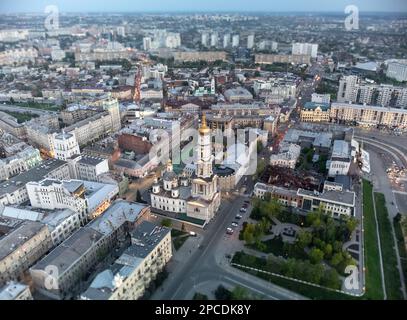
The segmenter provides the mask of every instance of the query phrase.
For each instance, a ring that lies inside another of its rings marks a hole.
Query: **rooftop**
[[[28,221],[24,221],[23,223],[2,238],[0,238],[0,260],[2,260],[36,235],[46,226],[40,222]]]
[[[53,171],[67,164],[66,162],[58,159],[51,159],[42,162],[41,164],[37,166],[14,177],[13,177],[6,181],[0,183],[0,197],[7,193],[11,193],[21,188],[25,187],[26,184],[31,181],[38,181],[42,180],[46,177]]]
[[[27,289],[29,289],[27,285],[12,281],[1,288],[0,289],[0,300],[13,300],[17,298],[21,293]]]

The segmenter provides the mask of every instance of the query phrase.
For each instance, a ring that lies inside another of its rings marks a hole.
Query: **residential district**
[[[406,16],[385,14],[363,15],[359,29],[346,31],[343,14],[284,15],[262,14],[59,14],[59,27],[48,28],[43,14],[1,14],[0,28],[0,300],[34,300],[243,299],[406,299],[407,259],[407,85]]]

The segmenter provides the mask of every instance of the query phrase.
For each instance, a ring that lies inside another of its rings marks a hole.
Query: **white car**
[[[238,223],[236,222],[232,222],[231,226],[232,224],[232,227],[238,227]]]
[[[229,226],[226,230],[226,233],[230,235],[233,234],[234,230],[231,228]]]

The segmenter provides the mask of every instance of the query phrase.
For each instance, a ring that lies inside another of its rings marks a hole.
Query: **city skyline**
[[[343,12],[346,6],[351,5],[357,6],[361,12],[394,12],[403,13],[407,12],[407,2],[400,0],[391,0],[384,3],[381,1],[355,0],[351,2],[344,0],[338,0],[331,2],[316,0],[307,1],[297,0],[292,0],[277,4],[262,0],[255,0],[250,2],[250,5],[243,1],[234,1],[232,6],[230,1],[224,0],[219,1],[209,0],[204,3],[191,3],[190,1],[180,0],[167,1],[155,0],[145,3],[139,0],[134,1],[124,0],[116,2],[110,2],[101,4],[99,1],[91,0],[85,3],[77,1],[56,0],[52,1],[47,0],[33,1],[18,0],[14,1],[6,0],[0,4],[0,13],[44,12],[45,7],[49,5],[55,5],[59,8],[60,12],[130,12],[158,12],[162,13],[179,12],[250,12],[254,13],[259,12],[302,12],[306,13],[317,12]]]

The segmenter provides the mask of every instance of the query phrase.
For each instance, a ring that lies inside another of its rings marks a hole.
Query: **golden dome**
[[[200,125],[199,132],[202,134],[208,133],[210,132],[210,128],[207,125],[206,120],[206,116],[204,112],[202,115],[201,127]]]

